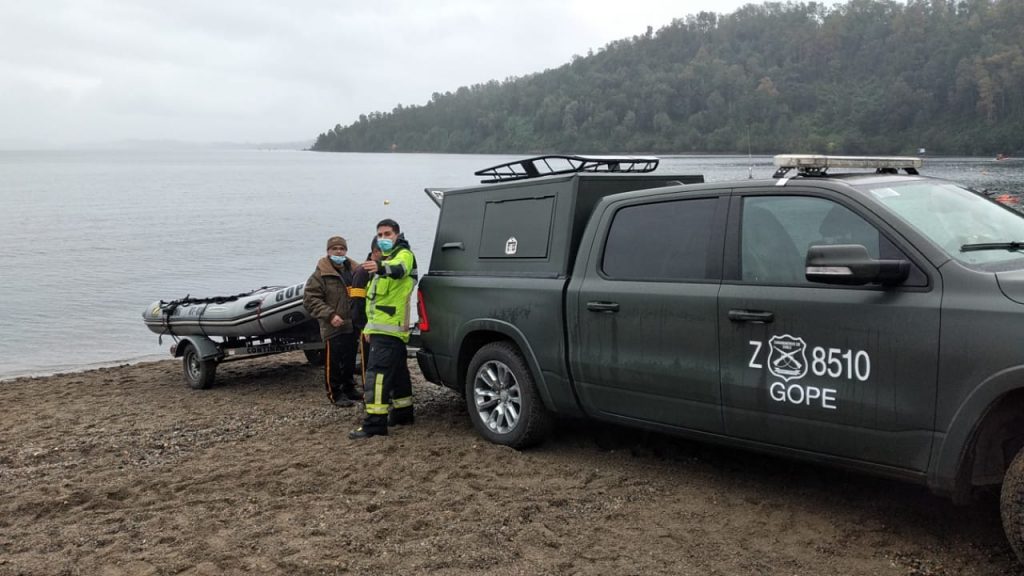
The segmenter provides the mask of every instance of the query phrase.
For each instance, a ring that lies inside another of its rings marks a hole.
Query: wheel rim
[[[520,386],[511,369],[505,364],[495,359],[483,364],[477,372],[474,380],[473,391],[474,404],[481,421],[492,432],[503,434],[511,432],[518,424],[522,408],[522,399]]]
[[[189,378],[194,381],[198,380],[201,368],[200,361],[197,354],[189,353],[187,359],[186,365]]]

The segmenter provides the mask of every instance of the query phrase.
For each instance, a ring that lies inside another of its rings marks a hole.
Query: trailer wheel
[[[474,355],[467,372],[465,397],[469,414],[474,426],[480,434],[491,442],[516,448],[524,448],[541,442],[553,426],[553,417],[544,406],[526,362],[516,347],[508,342],[493,342],[484,346]]]
[[[183,370],[186,383],[193,389],[207,389],[212,385],[214,380],[217,364],[216,360],[205,360],[201,359],[195,346],[189,344],[183,355]]]
[[[324,349],[313,350],[307,349],[303,351],[306,358],[309,364],[315,366],[323,366],[325,360]]]
[[[1019,559],[1024,563],[1024,448],[1017,453],[1004,476],[1001,492],[1000,508],[1003,527],[1009,543]]]

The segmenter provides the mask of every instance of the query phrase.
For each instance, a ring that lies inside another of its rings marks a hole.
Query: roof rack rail
[[[551,175],[585,172],[627,172],[636,173],[651,172],[656,169],[660,161],[658,157],[626,156],[594,156],[551,154],[518,160],[479,170],[473,175],[489,177],[480,183],[489,183],[519,180]]]
[[[795,168],[801,176],[824,176],[829,168],[874,168],[877,174],[896,174],[901,168],[908,174],[916,175],[923,163],[921,159],[916,157],[883,157],[808,155],[791,154],[789,155],[776,155],[773,161],[777,169],[772,178],[784,178],[789,171]]]

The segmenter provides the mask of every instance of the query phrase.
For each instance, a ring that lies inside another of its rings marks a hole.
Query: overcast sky
[[[679,18],[702,11],[728,13],[749,2],[741,0],[611,1],[597,0],[361,0],[294,0],[287,2],[255,2],[251,0],[0,0],[0,146],[69,145],[135,139],[152,139],[203,142],[276,142],[309,140],[336,124],[349,124],[362,113],[427,102],[433,92],[550,69],[617,39],[643,33],[649,24],[656,30]]]

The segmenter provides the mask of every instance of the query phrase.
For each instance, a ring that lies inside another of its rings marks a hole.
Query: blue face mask
[[[394,246],[394,241],[390,239],[377,238],[377,243],[378,247],[384,252],[388,252],[392,250]]]
[[[330,255],[330,259],[333,263],[337,265],[341,265],[344,264],[348,257],[344,256]]]

